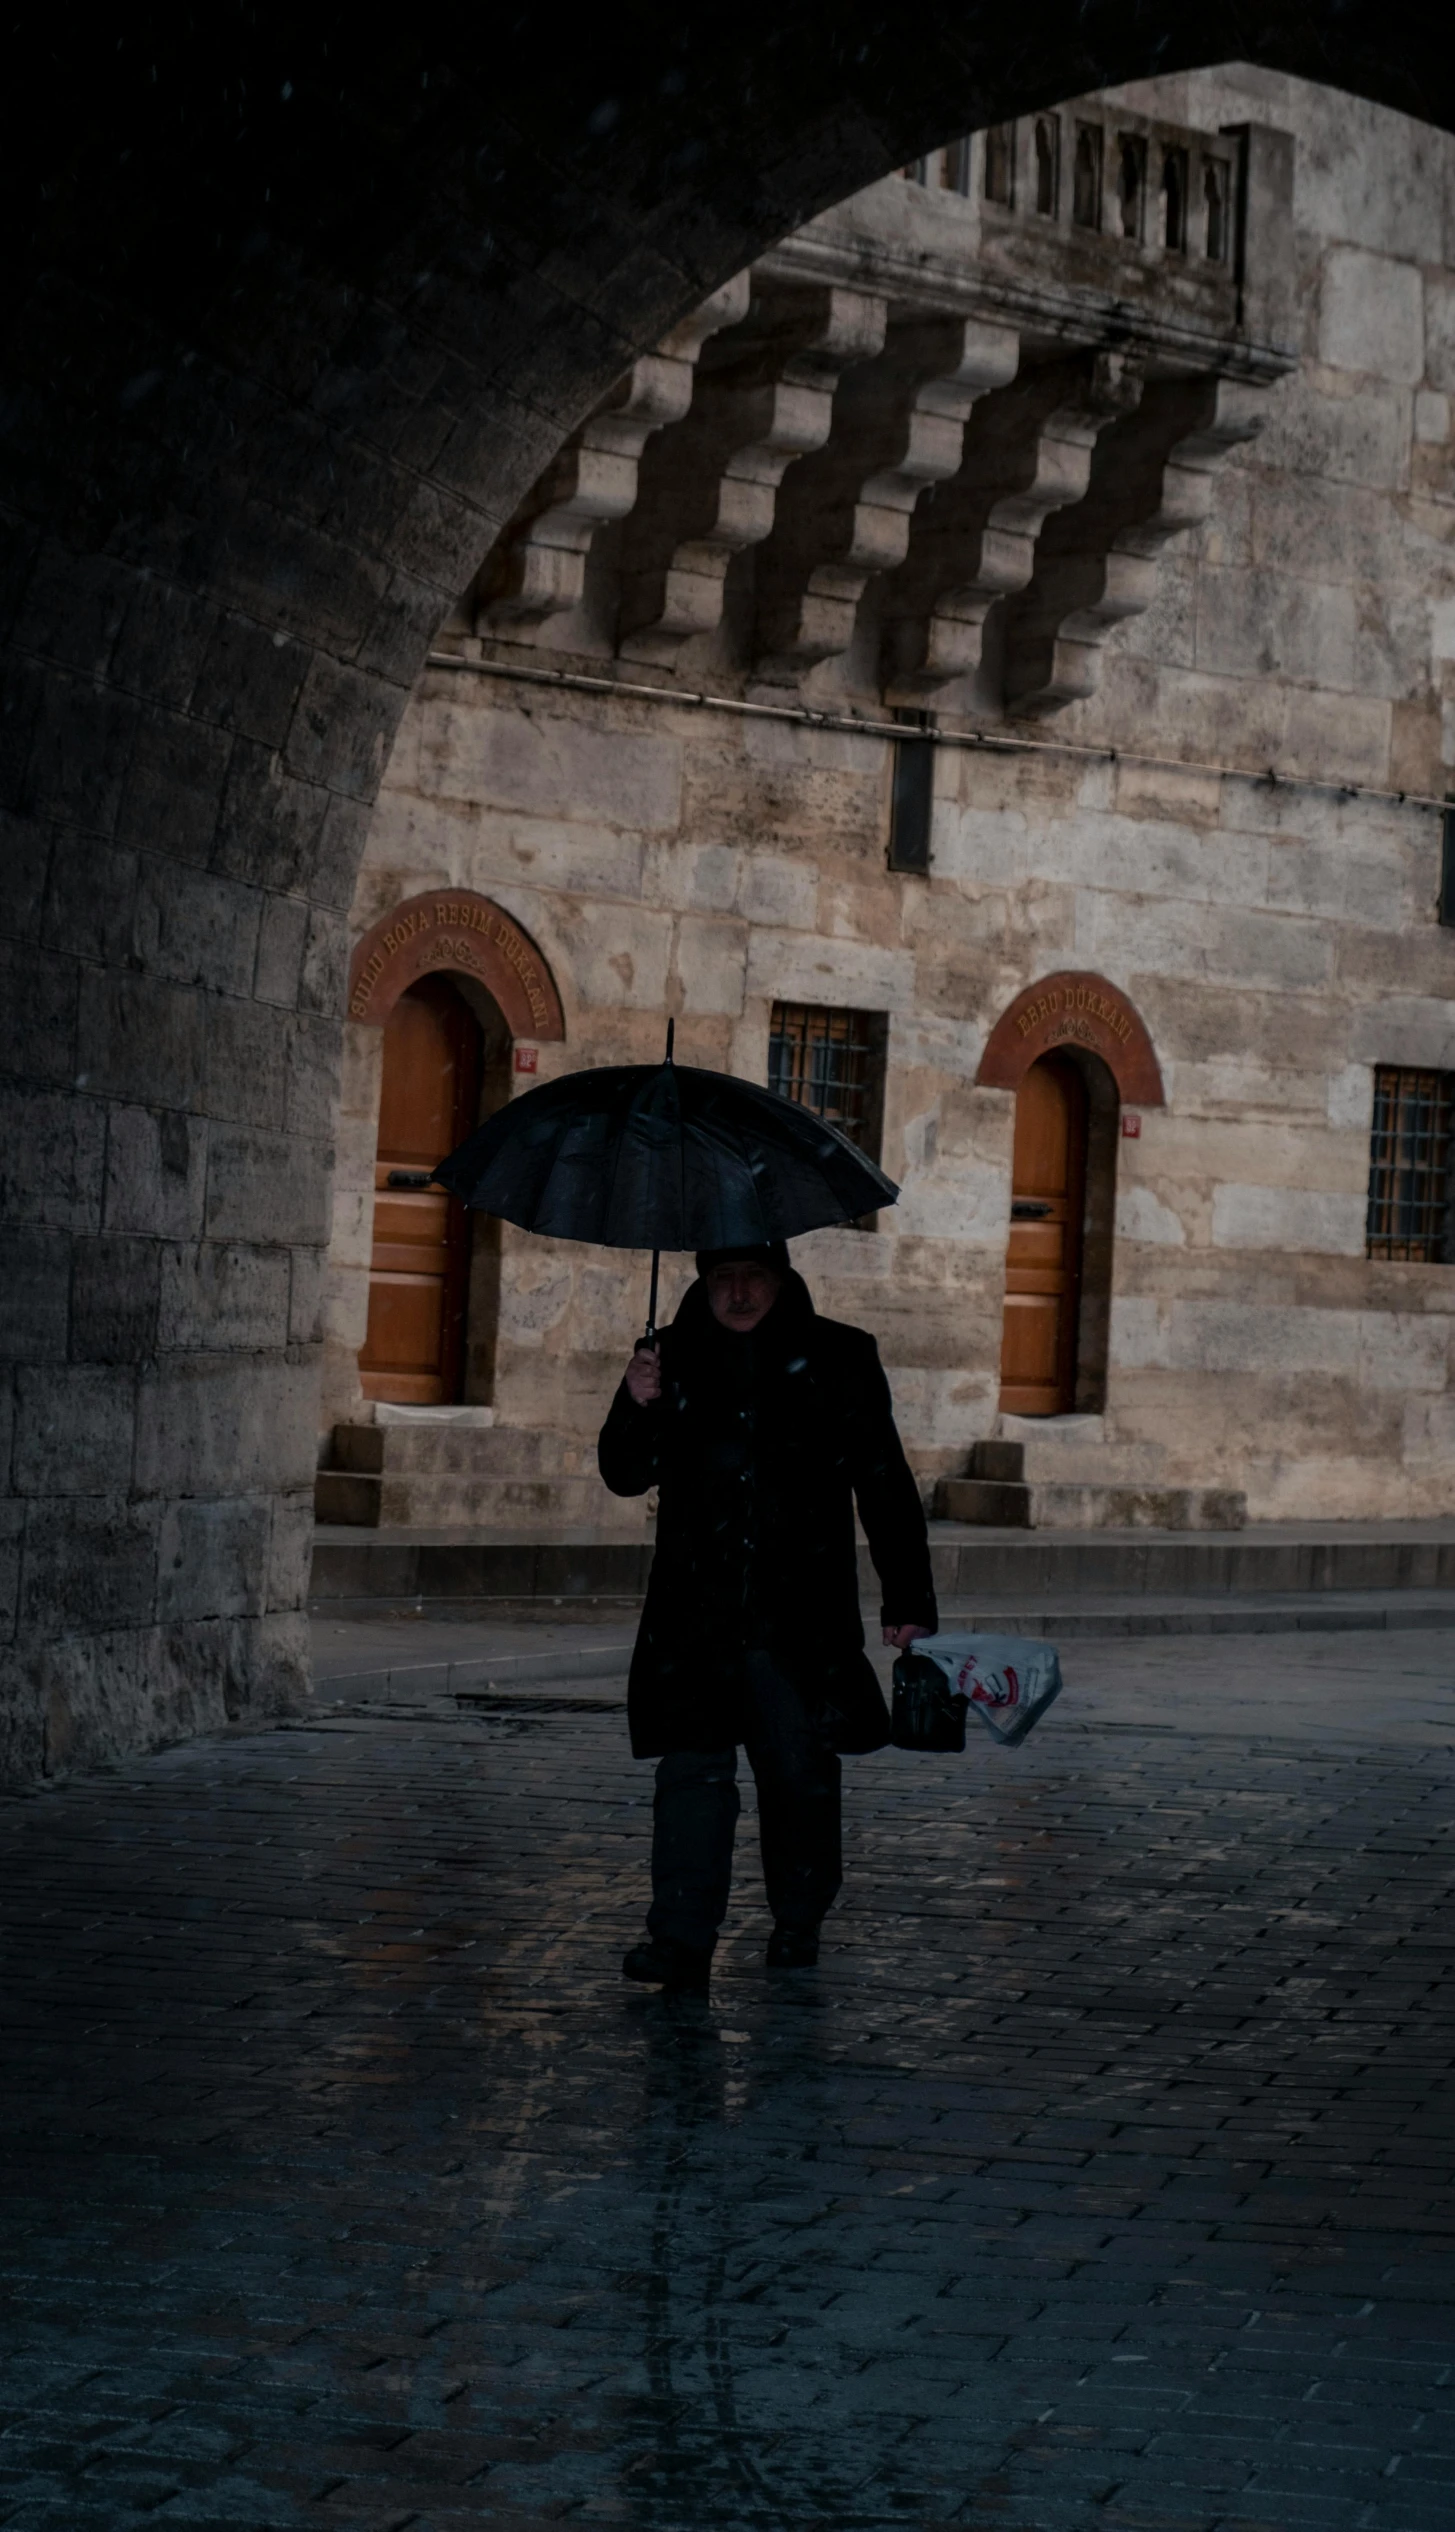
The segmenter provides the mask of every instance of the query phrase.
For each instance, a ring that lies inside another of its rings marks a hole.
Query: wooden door
[[[1018,1091],[1015,1121],[1012,1198],[1003,1329],[1001,1408],[1020,1415],[1048,1415],[1070,1411],[1074,1403],[1085,1176],[1087,1097],[1080,1071],[1067,1057],[1051,1055],[1031,1066]]]
[[[481,1031],[461,997],[442,976],[423,978],[401,996],[385,1025],[367,1332],[359,1360],[364,1397],[401,1403],[449,1403],[458,1397],[462,1361],[469,1244],[469,1216],[460,1202],[427,1183],[429,1170],[462,1141],[476,1121],[480,1085]]]

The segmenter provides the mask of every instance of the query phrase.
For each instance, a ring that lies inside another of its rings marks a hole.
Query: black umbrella
[[[805,1107],[754,1084],[708,1070],[675,1066],[669,1022],[666,1061],[659,1066],[602,1067],[572,1074],[528,1092],[493,1115],[435,1169],[432,1176],[467,1204],[542,1235],[654,1251],[648,1336],[655,1332],[659,1253],[780,1240],[853,1219],[897,1199],[898,1188],[841,1133]]]

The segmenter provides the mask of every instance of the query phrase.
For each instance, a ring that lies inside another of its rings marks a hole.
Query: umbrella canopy
[[[615,1247],[684,1250],[788,1239],[813,1229],[849,1221],[896,1200],[898,1188],[844,1136],[804,1107],[751,1083],[703,1069],[677,1067],[672,1061],[658,1066],[606,1067],[574,1073],[510,1101],[437,1167],[432,1176],[468,1204],[539,1234]]]

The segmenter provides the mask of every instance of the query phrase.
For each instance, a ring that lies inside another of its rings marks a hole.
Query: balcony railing
[[[1132,255],[1142,265],[1166,260],[1231,276],[1238,264],[1244,188],[1241,179],[1242,139],[1238,132],[1211,134],[1161,123],[1082,100],[989,128],[926,155],[903,169],[906,180],[978,203],[987,239],[1002,225],[1088,243],[1098,239],[1111,254]]]

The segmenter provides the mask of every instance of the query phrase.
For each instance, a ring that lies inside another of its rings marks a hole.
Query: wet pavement
[[[623,1988],[615,1963],[642,1910],[650,1773],[631,1765],[610,1679],[523,1687],[462,1710],[377,1700],[298,1729],[200,1744],[3,1810],[6,2363],[0,2373],[0,2524],[33,2532],[117,2532],[130,2525],[520,2531],[565,2521],[672,2532],[970,2526],[981,2532],[1447,2532],[1455,2517],[1453,2185],[1455,1638],[1422,1635],[1075,1646],[1063,1701],[1019,1754],[977,1741],[962,1760],[885,1754],[847,1768],[850,1880],[818,1973],[770,1977],[747,1817],[736,1909],[707,2006]]]

